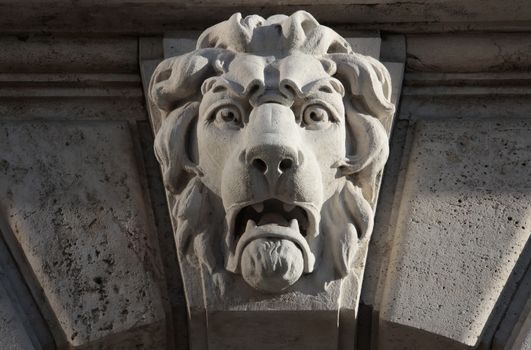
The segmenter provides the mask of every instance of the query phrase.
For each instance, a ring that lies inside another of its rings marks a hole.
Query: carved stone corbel
[[[160,163],[167,191],[188,305],[191,349],[335,349],[352,348],[355,318],[368,241],[372,232],[375,203],[382,170],[388,155],[388,136],[394,109],[391,99],[391,78],[386,68],[376,59],[353,52],[347,41],[331,29],[321,25],[308,13],[300,11],[290,16],[278,15],[265,19],[256,15],[243,18],[239,13],[203,32],[194,51],[164,60],[156,69],[149,85],[149,97],[161,119],[160,129],[155,122],[155,152]]]

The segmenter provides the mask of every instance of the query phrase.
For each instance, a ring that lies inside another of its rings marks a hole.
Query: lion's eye
[[[225,126],[236,127],[241,127],[242,120],[240,112],[238,108],[234,106],[222,106],[215,111],[214,120],[217,125],[221,127]]]
[[[302,117],[302,124],[310,129],[318,129],[325,128],[328,124],[331,118],[328,110],[324,106],[318,105],[310,105],[304,109]]]

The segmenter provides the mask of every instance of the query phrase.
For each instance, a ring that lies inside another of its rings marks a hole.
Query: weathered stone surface
[[[121,98],[124,96],[97,96],[96,100],[93,96],[59,96],[55,96],[43,98],[43,96],[34,96],[31,99],[24,95],[24,91],[22,91],[22,96],[15,96],[18,98],[0,98],[0,114],[7,116],[16,116],[21,119],[31,120],[38,119],[43,119],[60,120],[69,119],[74,120],[78,118],[100,120],[111,120],[115,119],[117,115],[132,120],[142,120],[145,116],[144,105],[140,94],[132,98]]]
[[[430,73],[406,73],[399,118],[408,120],[448,118],[456,116],[460,118],[482,119],[497,118],[528,118],[531,105],[531,74],[524,72],[500,72],[496,73],[466,73],[462,74]]]
[[[27,285],[32,276],[28,274],[24,276],[21,274],[15,261],[5,242],[9,230],[6,226],[4,218],[0,217],[0,335],[2,349],[25,349],[50,350],[55,348],[55,344],[49,326],[43,318],[41,313],[30,292]]]
[[[439,0],[435,1],[423,0],[416,1],[404,0],[364,0],[360,1],[334,0],[319,1],[315,0],[254,0],[250,1],[238,0],[208,0],[197,2],[186,0],[118,0],[114,1],[94,0],[86,0],[73,3],[64,0],[28,1],[4,0],[0,5],[0,11],[4,16],[0,29],[4,32],[54,31],[63,32],[87,32],[156,33],[178,29],[200,28],[217,23],[237,11],[244,13],[259,13],[265,17],[278,13],[289,13],[294,11],[294,7],[314,13],[322,23],[343,24],[351,27],[372,28],[396,31],[433,32],[464,30],[491,29],[493,28],[518,31],[530,30],[531,8],[526,0],[513,0],[509,2],[501,2],[497,0]]]
[[[106,73],[137,73],[138,43],[135,37],[94,37],[75,35],[51,35],[33,34],[31,35],[9,36],[0,36],[0,43],[4,49],[0,52],[0,71],[12,73],[19,72],[44,73],[48,74],[53,73],[95,72]]]
[[[0,338],[2,342],[1,348],[7,350],[29,350],[38,349],[32,343],[31,339],[23,325],[22,321],[19,317],[17,311],[9,299],[6,291],[0,283]]]
[[[165,341],[164,327],[165,321],[159,286],[162,276],[153,224],[135,157],[135,147],[128,124],[124,122],[73,122],[65,121],[27,122],[3,121],[0,130],[0,195],[2,199],[2,212],[35,275],[64,334],[65,339],[56,339],[59,345],[69,344],[78,348],[106,346],[128,349],[136,347],[155,349],[163,348]]]
[[[474,34],[439,34],[423,35],[415,34],[409,35],[407,48],[408,58],[407,62],[408,70],[415,71],[457,73],[499,72],[504,71],[528,71],[531,67],[531,46],[530,35],[526,33],[512,34],[492,33],[488,35]]]
[[[379,312],[380,318],[377,341],[378,349],[388,349],[397,344],[405,348],[422,348],[427,341],[432,349],[471,348],[476,345],[513,268],[531,234],[531,184],[529,180],[531,176],[531,125],[527,119],[463,120],[449,119],[444,121],[419,121],[414,129],[413,142],[404,179],[401,202],[386,274],[382,282],[382,294]]]
[[[141,120],[146,118],[141,81],[138,72],[138,42],[136,38],[74,36],[65,34],[55,35],[34,34],[23,36],[0,36],[0,45],[2,49],[0,53],[0,118],[53,119],[118,119]]]
[[[235,311],[231,313],[226,313],[214,318],[213,323],[210,327],[208,349],[215,350],[244,350],[248,349],[265,350],[275,349],[282,350],[298,349],[317,350],[338,350],[338,336],[337,327],[330,327],[331,324],[337,323],[337,312],[327,311],[322,313],[316,312],[308,312],[303,319],[300,313],[287,311],[279,312],[272,311],[268,313],[248,311]],[[263,327],[266,323],[281,324],[284,327]],[[252,337],[245,331],[252,331]]]

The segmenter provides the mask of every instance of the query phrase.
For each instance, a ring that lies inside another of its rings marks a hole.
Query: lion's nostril
[[[293,160],[289,158],[285,158],[287,159],[283,159],[279,164],[279,167],[278,167],[281,173],[287,171],[292,168],[293,164]]]
[[[252,166],[256,169],[263,173],[265,173],[267,170],[267,165],[262,159],[256,158],[252,160]]]
[[[258,145],[249,148],[244,152],[246,156],[240,155],[241,158],[245,158],[245,163],[249,170],[255,175],[265,175],[266,178],[270,186],[276,185],[277,182],[282,174],[295,173],[301,165],[301,153],[288,145],[280,144],[266,144]]]

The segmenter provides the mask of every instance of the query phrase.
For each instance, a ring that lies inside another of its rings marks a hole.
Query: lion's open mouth
[[[271,199],[242,208],[236,216],[234,226],[233,237],[237,240],[242,236],[245,231],[248,221],[252,220],[257,226],[272,224],[286,227],[290,226],[292,220],[296,220],[301,234],[303,237],[307,237],[310,222],[308,213],[301,206],[285,203],[275,199]]]
[[[278,240],[285,240],[294,243],[302,253],[304,257],[304,272],[312,272],[315,259],[308,244],[318,235],[317,228],[319,217],[319,211],[313,204],[305,202],[297,202],[287,203],[277,199],[269,199],[265,201],[233,206],[227,212],[227,219],[229,229],[226,235],[227,258],[226,266],[229,271],[236,272],[240,270],[240,258],[246,246],[256,240],[265,239],[271,242]]]

